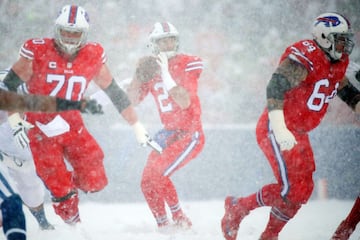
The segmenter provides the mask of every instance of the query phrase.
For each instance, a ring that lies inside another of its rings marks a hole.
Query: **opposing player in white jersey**
[[[39,177],[37,176],[31,153],[29,148],[22,148],[18,147],[13,136],[13,131],[8,120],[8,112],[0,110],[0,159],[8,169],[10,177],[13,178],[15,187],[23,202],[29,209],[32,214],[36,219],[39,225],[42,230],[49,230],[54,228],[48,221],[45,215],[43,202],[44,204],[45,189],[43,184]],[[0,81],[4,79],[8,71],[0,71]],[[0,88],[7,90],[6,89],[1,81],[0,84]],[[24,124],[28,123],[25,120]]]

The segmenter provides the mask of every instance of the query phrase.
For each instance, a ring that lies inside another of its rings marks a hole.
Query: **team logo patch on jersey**
[[[317,25],[320,23],[325,23],[323,24],[327,27],[333,27],[338,26],[341,22],[338,17],[334,16],[329,16],[325,17],[322,17],[318,18],[316,23],[314,24]]]

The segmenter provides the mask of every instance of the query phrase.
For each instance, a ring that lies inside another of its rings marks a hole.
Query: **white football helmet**
[[[75,53],[86,43],[87,39],[88,32],[89,26],[89,18],[87,13],[83,7],[75,5],[65,5],[61,10],[55,22],[55,41],[59,48],[67,54],[71,55]],[[80,33],[79,37],[73,38],[75,37],[68,37],[65,33]]]
[[[338,60],[342,57],[343,53],[350,55],[354,46],[354,42],[352,41],[353,33],[351,29],[349,21],[343,16],[337,13],[330,13],[332,12],[319,15],[314,22],[312,32],[313,38],[322,49],[334,60]],[[342,47],[336,47],[338,46],[344,46]]]
[[[148,47],[150,47],[153,53],[153,54],[158,55],[161,51],[157,43],[158,40],[164,38],[170,37],[174,37],[176,42],[175,45],[174,49],[165,52],[168,57],[175,55],[179,47],[179,33],[177,30],[171,23],[167,22],[158,22],[156,23],[155,23],[152,30],[149,35],[149,43]]]

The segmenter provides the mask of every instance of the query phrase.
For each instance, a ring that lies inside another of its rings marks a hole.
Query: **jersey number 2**
[[[171,102],[167,99],[169,99],[169,95],[164,86],[163,83],[159,83],[161,82],[154,84],[154,88],[157,92],[161,92],[161,93],[157,95],[157,100],[159,104],[159,109],[160,107],[161,112],[168,112],[172,111],[173,108]]]

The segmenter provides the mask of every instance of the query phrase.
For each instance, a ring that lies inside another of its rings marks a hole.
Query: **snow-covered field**
[[[82,223],[75,227],[70,227],[63,223],[59,217],[55,215],[50,205],[46,205],[47,214],[49,219],[55,226],[57,230],[51,231],[40,231],[35,221],[27,210],[28,240],[128,240],[219,240],[223,239],[220,227],[220,221],[224,212],[222,200],[214,200],[212,201],[190,202],[183,202],[183,207],[187,214],[193,220],[193,229],[183,232],[174,232],[166,234],[158,232],[149,210],[144,202],[132,203],[117,203],[107,204],[96,202],[84,202],[80,204]],[[300,210],[298,214],[283,230],[279,238],[281,240],[324,240],[329,239],[331,235],[341,220],[346,216],[352,205],[351,201],[330,200],[312,200]],[[265,225],[269,209],[267,208],[262,208],[253,211],[242,223],[238,235],[238,239],[247,240],[257,240]],[[357,230],[352,235],[351,240],[360,239],[360,225]],[[0,239],[3,240],[5,236],[1,235]]]

